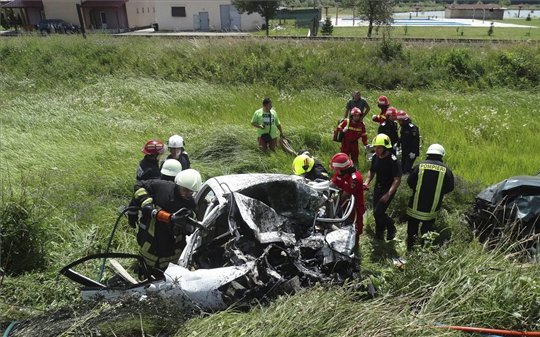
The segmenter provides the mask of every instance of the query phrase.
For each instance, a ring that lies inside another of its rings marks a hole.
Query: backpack
[[[340,119],[337,124],[333,132],[333,141],[340,142],[343,140],[345,131],[339,130],[339,125],[342,123],[343,119]],[[349,120],[347,117],[346,121],[347,119],[346,127],[350,126],[349,125]]]

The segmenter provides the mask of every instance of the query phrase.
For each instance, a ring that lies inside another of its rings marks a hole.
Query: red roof
[[[41,0],[15,0],[8,2],[8,3],[1,6],[3,8],[43,8],[43,4]]]
[[[118,8],[125,4],[129,0],[90,0],[88,1],[82,2],[81,7],[88,8]]]

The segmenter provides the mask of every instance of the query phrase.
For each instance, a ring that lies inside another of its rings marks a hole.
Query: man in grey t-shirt
[[[362,119],[369,113],[370,109],[370,107],[368,103],[365,99],[361,97],[361,93],[359,91],[356,91],[352,92],[352,99],[347,102],[345,111],[344,118],[349,118],[351,109],[355,107],[359,108],[362,112],[361,119]]]

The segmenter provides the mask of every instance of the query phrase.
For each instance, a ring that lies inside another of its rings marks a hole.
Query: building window
[[[150,11],[148,7],[147,9],[147,13],[150,13]]]
[[[142,13],[145,13],[144,6],[142,9]]]
[[[153,7],[153,13],[155,13],[155,7]]]
[[[175,17],[186,17],[186,8],[184,7],[171,7],[172,11],[172,16]]]
[[[136,13],[139,14],[139,8],[136,8]]]

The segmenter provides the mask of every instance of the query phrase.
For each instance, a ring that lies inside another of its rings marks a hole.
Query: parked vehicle
[[[532,235],[540,233],[540,175],[535,176],[521,176],[511,177],[487,188],[478,194],[475,200],[475,204],[474,209],[470,217],[472,229],[475,231],[482,242],[487,241],[497,242],[504,238],[513,242],[517,240],[526,240]]]
[[[291,293],[301,288],[320,283],[340,284],[347,279],[358,278],[360,273],[359,258],[353,251],[355,236],[355,228],[348,219],[354,207],[354,198],[344,203],[328,182],[310,182],[298,176],[274,174],[243,174],[209,178],[195,196],[198,219],[191,219],[198,229],[188,238],[188,242],[177,264],[170,263],[166,270],[157,275],[144,264],[144,260],[136,255],[113,253],[88,256],[72,263],[62,269],[61,273],[82,286],[81,291],[83,298],[114,298],[131,295],[143,298],[153,294],[176,300],[181,307],[209,310],[220,310],[232,305],[257,303],[284,293]],[[108,267],[102,281],[96,281],[87,273],[100,264]],[[129,275],[128,267],[134,264],[137,259],[139,267],[138,276]],[[116,261],[125,258],[133,260],[127,263]]]
[[[53,33],[72,34],[80,32],[80,27],[76,25],[68,23],[61,19],[47,19],[39,22],[36,28],[39,32],[43,34],[47,33],[48,34]]]

